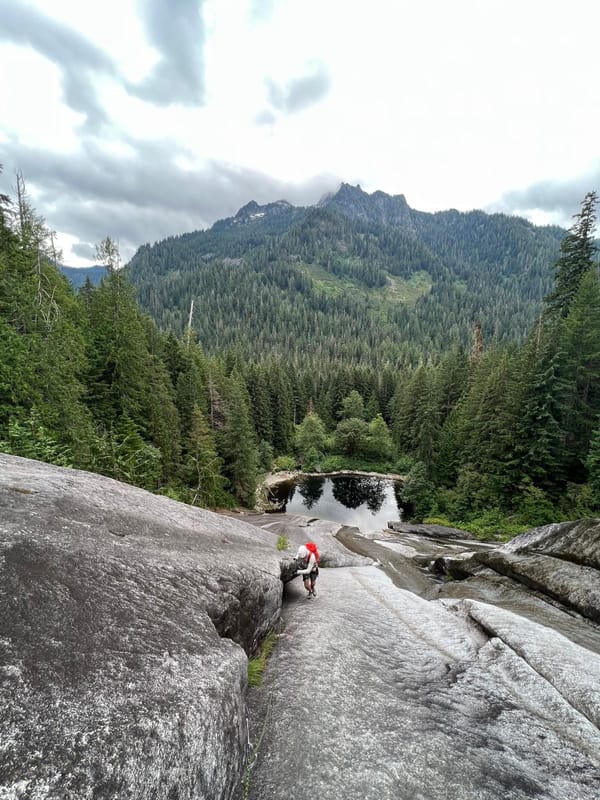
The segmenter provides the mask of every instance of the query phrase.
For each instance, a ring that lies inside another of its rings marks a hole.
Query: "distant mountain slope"
[[[60,270],[68,279],[76,289],[84,285],[88,277],[93,285],[98,285],[106,273],[106,267],[98,265],[86,268],[75,268],[61,265]]]
[[[402,195],[370,194],[344,183],[337,193],[323,199],[317,206],[297,208],[284,201],[262,205],[251,201],[233,217],[218,222],[209,230],[186,234],[141,247],[126,269],[138,289],[140,302],[163,326],[182,333],[192,297],[195,301],[194,327],[206,352],[215,353],[231,347],[256,358],[276,353],[306,364],[315,359],[397,365],[434,357],[454,344],[469,344],[473,322],[481,320],[487,338],[523,340],[537,314],[542,297],[549,291],[553,275],[552,268],[564,231],[556,227],[537,227],[520,218],[474,212],[445,211],[432,214],[411,209]]]

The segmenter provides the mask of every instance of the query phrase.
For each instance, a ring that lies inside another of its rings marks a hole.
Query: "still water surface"
[[[310,477],[295,485],[283,487],[277,498],[285,501],[285,513],[308,515],[358,527],[364,531],[386,528],[388,521],[399,520],[399,503],[396,493],[396,486],[393,481],[363,476],[337,476],[333,477]]]

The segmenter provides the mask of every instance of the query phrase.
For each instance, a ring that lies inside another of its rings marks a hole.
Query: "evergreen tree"
[[[555,281],[554,290],[547,296],[546,300],[550,310],[559,314],[563,317],[567,316],[583,275],[594,268],[595,263],[596,247],[594,239],[596,212],[596,207],[598,200],[596,192],[592,191],[587,193],[582,203],[581,210],[574,217],[576,221],[563,239],[560,249],[560,256],[555,265]]]
[[[367,420],[373,420],[377,415],[381,413],[381,410],[377,396],[375,392],[376,391],[372,391],[369,396],[365,409],[364,415]]]
[[[109,273],[116,273],[120,268],[121,261],[118,246],[110,237],[105,237],[100,243],[96,245],[96,258],[99,263],[105,266]]]
[[[145,441],[140,434],[137,426],[131,418],[126,413],[120,416],[108,433],[105,439],[103,470],[117,479],[133,484],[152,491],[158,489],[162,469],[160,452],[157,448]]]
[[[411,469],[401,490],[400,494],[402,501],[408,504],[412,509],[411,518],[417,521],[422,521],[429,511],[434,499],[434,485],[428,475],[428,471],[426,465],[422,462],[416,462]]]
[[[564,401],[562,427],[566,435],[566,445],[571,459],[570,480],[580,480],[584,478],[583,465],[589,446],[590,439],[600,413],[600,283],[596,270],[590,270],[583,275],[562,325],[562,376],[566,386]]]
[[[215,443],[205,418],[199,406],[195,405],[192,412],[189,432],[184,444],[185,450],[185,481],[192,489],[191,504],[207,507],[217,507],[224,499],[224,488],[225,480],[221,473],[223,462],[218,456]]]
[[[280,364],[274,362],[269,368],[269,377],[271,400],[271,415],[273,431],[272,444],[276,454],[289,454],[293,448],[294,428],[294,404],[290,382]]]
[[[363,397],[356,390],[352,390],[348,396],[343,399],[341,415],[342,419],[348,419],[353,418],[364,419],[365,413]]]
[[[515,459],[522,478],[526,478],[542,489],[557,495],[564,485],[564,437],[561,429],[562,409],[564,401],[564,382],[561,376],[558,340],[559,327],[541,318],[524,352],[521,370],[523,386],[520,417],[517,421]]]
[[[438,400],[433,372],[422,365],[414,371],[409,380],[400,384],[392,406],[394,440],[402,451],[417,454],[418,458],[429,463],[433,456],[435,442],[439,434],[439,421]]]
[[[449,487],[456,483],[458,477],[458,473],[464,454],[467,435],[467,422],[458,403],[447,415],[440,430],[431,467],[431,473],[437,484]]]
[[[596,427],[592,436],[589,451],[586,460],[586,466],[589,477],[589,485],[591,489],[592,497],[594,498],[593,503],[596,509],[600,509],[600,425]]]
[[[176,478],[181,458],[181,435],[179,415],[175,403],[174,391],[165,365],[157,355],[150,355],[148,366],[148,393],[145,399],[144,408],[145,416],[147,421],[145,427],[148,439],[158,448],[161,454],[162,468],[162,477],[164,484]]]
[[[345,455],[350,456],[364,455],[368,449],[368,445],[369,427],[365,420],[354,417],[342,420],[335,429],[334,436],[335,446],[337,451]]]
[[[239,373],[235,372],[230,377],[226,408],[226,423],[222,435],[221,451],[224,459],[223,472],[228,479],[233,493],[240,503],[250,507],[254,506],[259,458],[255,434],[248,406],[248,397],[245,385]]]
[[[387,425],[381,414],[377,414],[375,418],[368,424],[368,451],[371,456],[378,459],[387,459],[392,455],[393,449],[393,441]]]
[[[417,369],[398,382],[396,390],[390,404],[390,413],[392,420],[392,434],[397,447],[404,452],[412,452],[415,446],[414,433],[416,417],[428,390],[427,384],[428,380],[425,367],[421,364]]]
[[[516,423],[520,413],[520,399],[518,372],[519,361],[514,351],[504,350],[493,351],[489,350],[475,370],[469,391],[461,405],[461,422],[465,436],[461,464],[468,465],[478,476],[484,476],[488,502],[508,502],[518,477],[518,470],[515,464],[516,434]]]
[[[438,404],[439,423],[442,424],[452,411],[467,388],[469,377],[469,363],[465,352],[460,349],[453,349],[443,357],[435,373],[434,388]]]
[[[258,365],[251,365],[248,371],[247,380],[248,391],[250,396],[251,406],[255,430],[259,441],[263,441],[269,443],[273,442],[273,413],[267,375],[264,368]]]
[[[296,447],[301,461],[304,465],[310,455],[311,466],[314,466],[314,462],[322,458],[325,448],[326,433],[322,422],[315,411],[307,414],[301,424],[296,426]]]
[[[89,468],[94,435],[90,417],[82,403],[85,369],[85,351],[79,307],[72,289],[50,260],[50,255],[56,255],[51,232],[46,228],[43,219],[33,211],[26,196],[22,178],[18,176],[18,208],[14,214],[5,198],[0,205],[0,439],[9,437],[9,426],[16,424],[23,431],[44,431],[44,436],[29,438],[28,455],[35,456],[35,450],[30,449],[36,440],[40,441],[39,458],[48,458],[49,451],[43,440],[53,441],[67,460],[75,466]],[[13,453],[16,441],[13,436]]]
[[[123,415],[127,415],[138,427],[141,432],[146,426],[143,410],[149,389],[148,382],[149,355],[144,330],[131,288],[121,272],[110,272],[93,294],[89,304],[89,337],[88,354],[89,366],[87,403],[95,418],[108,429]]]

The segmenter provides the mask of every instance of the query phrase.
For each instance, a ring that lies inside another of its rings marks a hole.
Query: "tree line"
[[[485,344],[479,327],[472,349],[454,346],[442,356],[407,367],[405,363],[370,364],[354,359],[322,360],[318,351],[309,352],[303,364],[275,353],[254,361],[243,346],[230,346],[215,355],[206,355],[193,329],[163,330],[141,309],[109,237],[99,245],[98,256],[109,272],[99,286],[85,285],[77,294],[59,272],[54,237],[29,202],[21,181],[15,199],[0,197],[0,450],[98,472],[205,507],[252,505],[259,474],[275,467],[300,466],[307,470],[364,466],[408,475],[401,495],[414,516],[477,524],[534,524],[597,512],[600,493],[600,291],[594,239],[596,196],[590,192],[562,244],[552,283],[537,322],[523,343]]]
[[[162,327],[183,335],[191,297],[195,298],[199,312],[194,319],[194,329],[207,355],[217,355],[230,347],[241,351],[246,360],[258,361],[275,356],[293,360],[295,366],[310,367],[316,359],[331,365],[350,364],[400,368],[410,367],[422,360],[437,360],[449,346],[468,346],[472,320],[483,317],[490,337],[497,341],[523,341],[539,313],[542,298],[551,289],[552,277],[547,264],[556,258],[562,231],[557,228],[538,228],[521,219],[478,212],[411,212],[411,227],[392,226],[348,217],[331,208],[287,209],[272,217],[224,220],[209,229],[141,246],[126,269],[137,290],[140,303]]]

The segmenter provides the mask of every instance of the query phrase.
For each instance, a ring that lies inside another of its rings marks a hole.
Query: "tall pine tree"
[[[567,316],[583,275],[594,267],[595,263],[596,247],[594,236],[596,215],[597,195],[595,190],[587,193],[582,203],[581,210],[575,216],[576,221],[562,241],[560,249],[560,256],[555,265],[555,284],[553,292],[549,294],[546,299],[549,309],[563,317]]]

